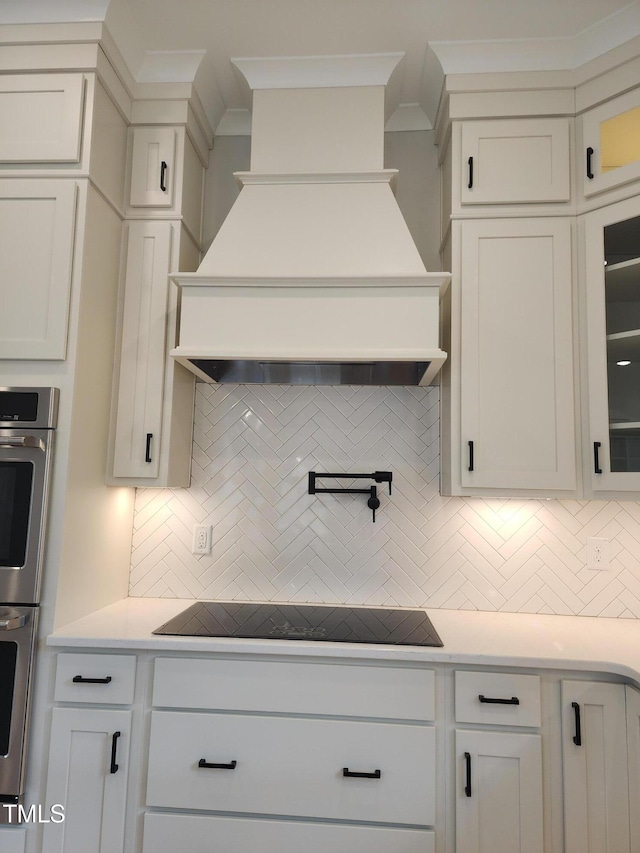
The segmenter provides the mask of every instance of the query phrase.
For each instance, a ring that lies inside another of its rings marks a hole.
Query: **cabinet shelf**
[[[634,329],[626,331],[613,333],[606,336],[607,344],[607,353],[609,361],[629,360],[630,361],[640,361],[640,329]]]
[[[640,258],[633,259],[610,265],[605,268],[606,294],[607,302],[639,301],[640,297]]]
[[[626,436],[633,436],[637,435],[640,436],[640,422],[610,422],[609,427],[611,434],[620,434]]]

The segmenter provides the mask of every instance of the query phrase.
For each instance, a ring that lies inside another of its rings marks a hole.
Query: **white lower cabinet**
[[[45,824],[42,853],[123,853],[131,720],[131,710],[80,708],[55,708],[53,712],[46,800],[48,812],[54,806],[63,806],[65,818],[62,822]]]
[[[456,790],[456,853],[543,853],[543,839],[542,756],[540,735],[481,731],[456,731],[456,756],[458,775]]]
[[[598,682],[564,681],[562,685],[562,709],[565,837],[565,853],[627,853],[630,849],[629,816],[629,796],[626,705],[624,685]]]

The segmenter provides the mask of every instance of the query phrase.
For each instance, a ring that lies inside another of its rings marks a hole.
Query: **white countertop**
[[[46,639],[49,646],[141,650],[327,657],[426,662],[448,662],[483,665],[531,667],[593,671],[622,675],[640,686],[640,620],[442,610],[426,610],[444,644],[444,648],[297,641],[161,636],[152,635],[153,630],[195,602],[189,599],[127,598],[57,630]]]

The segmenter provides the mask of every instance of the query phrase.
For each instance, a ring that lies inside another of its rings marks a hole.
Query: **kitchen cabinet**
[[[640,229],[640,205],[636,199],[629,199],[581,216],[585,258],[583,308],[585,330],[586,378],[588,405],[588,430],[585,456],[588,461],[588,470],[584,476],[595,496],[604,491],[620,493],[640,490],[640,289],[640,249],[637,242]]]
[[[0,255],[2,259],[2,289],[9,288],[2,299],[2,310],[0,314],[0,359],[61,360],[66,357],[69,310],[71,295],[77,187],[73,180],[36,180],[2,179],[0,183]]]
[[[195,379],[192,374],[167,354],[178,342],[179,290],[168,278],[170,272],[196,270],[200,260],[200,238],[204,169],[183,127],[134,127],[132,133],[130,197],[125,234],[120,324],[121,336],[114,388],[107,482],[112,485],[168,487],[188,487],[190,480]]]
[[[456,792],[456,853],[512,853],[515,849],[525,853],[543,853],[543,800],[542,739],[540,734],[531,732],[460,728],[460,724],[512,727],[539,727],[541,723],[540,678],[535,675],[475,671],[471,672],[457,671],[455,675],[455,720],[458,727],[455,732]]]
[[[339,853],[346,853],[354,848],[421,853],[434,849],[435,800],[436,737],[434,725],[434,674],[431,669],[271,661],[159,658],[155,664],[146,800],[148,809],[170,809],[172,813],[148,812],[145,818],[144,852],[171,849],[164,837],[188,837],[197,850],[198,839],[214,836],[221,852],[250,850],[252,839],[264,836],[263,850],[294,849],[303,837],[314,850],[329,845]],[[210,814],[187,814],[195,809]]]
[[[461,135],[460,201],[462,206],[486,204],[512,204],[554,202],[568,202],[571,196],[569,119],[565,117],[474,121],[462,122]]]
[[[629,821],[629,784],[627,772],[627,754],[625,685],[565,680],[562,684],[562,739],[564,787],[565,853],[623,853],[630,850]]]
[[[451,454],[443,453],[443,490],[445,494],[509,493],[513,490],[536,490],[547,495],[576,489],[573,386],[571,224],[568,218],[516,218],[500,220],[478,220],[453,223],[452,325],[448,374],[450,378]]]
[[[127,785],[132,715],[131,709],[110,707],[104,708],[96,707],[97,703],[110,706],[129,704],[133,701],[136,657],[130,655],[71,654],[61,653],[58,658],[54,699],[60,703],[75,703],[76,707],[59,705],[53,709],[50,743],[46,799],[48,809],[57,804],[64,806],[65,821],[45,824],[42,853],[119,853],[123,850],[127,796]]]
[[[176,130],[172,127],[135,127],[133,131],[131,177],[129,204],[134,207],[172,208],[174,201],[174,192],[176,153]]]
[[[582,166],[581,170],[583,193],[586,198],[636,180],[640,179],[640,88],[636,88],[586,111],[582,117],[583,139]]]
[[[625,689],[627,724],[627,740],[629,791],[630,840],[630,851],[640,850],[640,691],[627,685]]]

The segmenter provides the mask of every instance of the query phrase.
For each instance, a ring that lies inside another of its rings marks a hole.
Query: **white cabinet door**
[[[176,133],[173,128],[157,127],[140,127],[133,130],[133,142],[131,172],[130,205],[134,207],[151,207],[168,208],[172,207],[174,198],[176,150]]]
[[[170,223],[132,222],[129,226],[120,372],[113,472],[115,477],[141,477],[154,478],[158,476],[162,422],[165,362],[167,343],[167,313],[169,286],[168,276],[171,253],[172,227]]]
[[[583,117],[583,129],[584,157],[582,171],[584,196],[588,197],[640,178],[640,89],[635,89],[586,112]]]
[[[624,685],[591,682],[563,681],[562,686],[562,706],[565,836],[565,853],[626,853],[630,850],[629,827],[629,792],[627,772],[627,747]]]
[[[460,197],[461,205],[518,203],[562,202],[570,200],[570,163],[569,120],[565,118],[466,121],[462,127],[462,152]]]
[[[630,850],[635,851],[640,850],[640,691],[626,685],[627,738],[628,760],[630,829]]]
[[[46,800],[48,809],[57,804],[64,806],[65,821],[58,823],[45,824],[42,849],[43,853],[122,853],[123,849],[131,719],[131,711],[111,710],[55,708],[52,720]]]
[[[66,354],[75,224],[76,187],[74,182],[59,180],[2,180],[0,184],[0,338],[0,359],[40,359],[63,360]]]
[[[588,478],[593,492],[612,491],[621,492],[640,491],[640,247],[637,236],[640,228],[640,201],[631,199],[592,212],[581,218],[584,234],[585,258],[584,289],[581,294],[586,321],[586,337],[589,425],[585,457],[588,461]]]
[[[528,219],[482,220],[462,223],[460,288],[461,310],[461,483],[464,488],[566,490],[575,489],[575,462],[572,327],[571,225],[568,219]]]
[[[457,730],[456,737],[457,782],[456,787],[456,853],[543,853],[543,813],[541,736],[533,734],[504,733]]]

